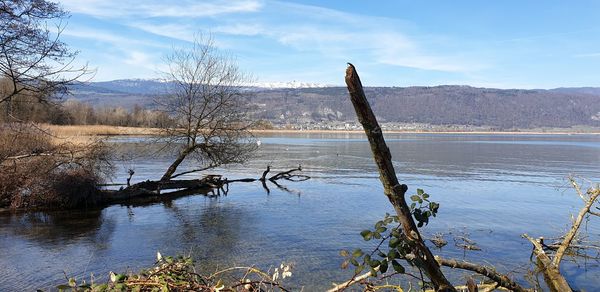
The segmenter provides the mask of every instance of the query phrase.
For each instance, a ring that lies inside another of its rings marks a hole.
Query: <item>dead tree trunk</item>
[[[173,162],[168,168],[161,178],[161,182],[162,181],[170,180],[172,176],[175,172],[177,168],[183,161],[187,156],[187,155],[191,153],[194,149],[193,147],[189,147],[185,149],[184,149]]]
[[[384,188],[384,192],[393,206],[398,216],[404,232],[418,261],[418,265],[426,274],[433,284],[436,291],[455,291],[455,289],[446,278],[428,247],[425,244],[413,219],[409,208],[404,197],[407,190],[407,185],[399,183],[392,163],[390,152],[386,144],[380,127],[364,93],[360,79],[353,65],[350,63],[346,71],[345,81],[355,110],[359,121],[362,125],[369,141],[374,158],[379,170],[380,178]]]

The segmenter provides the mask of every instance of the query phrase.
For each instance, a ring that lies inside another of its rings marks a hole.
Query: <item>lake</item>
[[[135,271],[153,265],[157,250],[164,255],[191,254],[204,272],[235,265],[254,265],[265,270],[284,262],[293,264],[293,277],[285,282],[294,290],[323,290],[348,279],[352,272],[339,269],[342,259],[338,254],[341,249],[368,248],[359,233],[393,210],[384,195],[366,137],[361,134],[298,134],[264,135],[255,159],[246,164],[211,170],[230,178],[259,177],[268,164],[275,171],[287,170],[301,164],[305,174],[313,178],[303,182],[285,182],[286,191],[271,184],[267,194],[259,183],[232,183],[228,195],[213,198],[197,195],[180,198],[170,202],[141,206],[114,206],[98,210],[0,215],[0,292],[51,288],[65,279],[65,275],[106,280],[109,271]],[[556,237],[566,229],[572,215],[583,205],[565,178],[572,173],[600,183],[600,135],[495,135],[455,134],[385,134],[400,181],[408,185],[410,195],[421,187],[441,205],[438,215],[422,231],[426,237],[442,232],[449,244],[441,250],[433,249],[434,254],[482,263],[493,263],[499,271],[518,275],[521,283],[527,284],[521,275],[530,267],[531,245],[521,235]],[[125,182],[127,168],[135,168],[134,181],[160,178],[172,157],[143,152],[154,144],[146,138],[113,138],[111,142],[119,146],[120,155],[128,160],[117,163],[115,182]],[[591,290],[600,286],[600,268],[596,261],[578,259],[576,263],[564,262],[563,271],[573,288]],[[483,250],[465,252],[454,244],[455,236],[468,236]],[[597,217],[585,226],[591,239],[597,239],[600,230]],[[465,283],[465,272],[445,270],[455,284]]]

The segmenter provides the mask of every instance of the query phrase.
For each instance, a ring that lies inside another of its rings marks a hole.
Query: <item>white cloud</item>
[[[265,34],[267,30],[263,25],[255,23],[248,23],[246,24],[236,23],[234,24],[230,24],[222,25],[212,28],[210,32],[227,34],[231,35],[250,36],[255,36]]]
[[[160,24],[156,24],[138,21],[126,23],[130,26],[155,35],[161,36],[184,41],[192,42],[196,33],[198,33],[198,28],[189,24],[182,24],[175,22],[165,22]]]
[[[85,27],[72,27],[68,26],[62,33],[63,36],[73,37],[98,41],[110,43],[115,46],[150,46],[162,48],[168,48],[168,46],[162,43],[154,41],[146,40],[138,38],[134,38],[130,36],[122,35],[114,32],[101,29],[97,29]]]
[[[348,61],[368,65],[382,65],[465,74],[474,72],[487,67],[481,61],[452,49],[458,47],[451,43],[453,39],[423,34],[415,25],[401,20],[346,12],[315,6],[267,0],[214,0],[198,2],[189,0],[181,1],[136,0],[132,1],[112,0],[63,0],[62,4],[70,11],[103,19],[108,23],[130,27],[126,35],[120,35],[118,30],[109,28],[105,31],[87,30],[83,28],[69,29],[64,33],[74,37],[94,39],[109,42],[122,53],[121,63],[137,67],[154,59],[158,52],[152,52],[148,45],[170,48],[181,43],[177,41],[191,42],[200,31],[214,34],[216,45],[234,52],[252,52],[243,57],[250,60],[255,52],[269,62],[274,58],[282,58],[275,62],[291,64],[298,61],[299,56],[314,64],[314,72],[330,72],[332,64],[344,64]],[[173,42],[164,42],[163,37],[170,38]],[[249,44],[248,39],[239,36],[253,37]],[[303,72],[312,70],[302,67]],[[434,45],[431,39],[436,40]]]
[[[128,57],[124,60],[124,63],[131,65],[144,67],[148,65],[152,59],[151,55],[140,51],[132,51],[128,53]]]
[[[274,21],[268,17],[254,19],[250,22],[241,22],[234,25],[222,27],[215,31],[231,34],[244,35],[258,35],[273,39],[281,44],[303,52],[315,52],[320,54],[325,58],[335,58],[347,60],[362,59],[368,62],[427,70],[451,72],[471,72],[486,67],[473,60],[447,53],[440,54],[437,47],[431,50],[402,30],[410,25],[398,20],[347,13],[320,7],[280,2],[266,2],[263,12],[274,14],[287,21],[282,21],[278,18]]]
[[[102,0],[89,0],[85,1],[77,0],[64,0],[60,2],[66,9],[74,13],[79,13],[101,18],[140,17],[146,18],[151,17],[187,17],[194,18],[207,17],[235,13],[254,12],[259,10],[263,4],[260,1],[252,0],[232,0],[204,1],[200,3],[193,1],[158,1],[154,0],[148,1],[138,0],[134,1]]]

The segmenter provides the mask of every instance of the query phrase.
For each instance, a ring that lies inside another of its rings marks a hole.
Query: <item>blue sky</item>
[[[163,57],[174,48],[188,45],[198,33],[211,33],[219,47],[237,58],[239,66],[256,77],[259,82],[287,82],[292,81],[342,85],[346,62],[351,62],[357,67],[365,86],[400,86],[454,84],[503,88],[543,88],[589,86],[600,86],[600,1],[400,1],[396,0],[362,1],[355,0],[333,1],[208,0],[204,1],[136,0],[64,0],[59,3],[72,14],[61,39],[80,52],[78,62],[86,62],[97,71],[95,81],[129,78],[157,78],[165,66]]]

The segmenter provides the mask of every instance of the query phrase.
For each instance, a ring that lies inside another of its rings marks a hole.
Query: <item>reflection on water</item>
[[[392,210],[383,195],[368,144],[361,134],[300,134],[259,137],[262,143],[256,158],[246,165],[238,165],[212,171],[226,174],[231,178],[258,177],[269,163],[276,170],[291,168],[301,164],[312,180],[286,184],[293,194],[272,186],[268,195],[259,183],[232,184],[228,195],[216,198],[192,196],[146,206],[114,206],[100,210],[4,215],[0,216],[0,290],[27,290],[50,287],[63,279],[63,269],[68,275],[106,277],[108,271],[137,270],[152,264],[157,250],[167,254],[190,254],[197,259],[202,269],[209,272],[230,265],[256,265],[264,270],[286,261],[294,264],[295,272],[290,284],[294,289],[304,285],[307,290],[321,289],[350,276],[339,268],[340,258],[337,251],[344,248],[367,247],[357,234]],[[564,177],[573,172],[600,182],[600,135],[468,135],[394,134],[386,136],[400,179],[408,184],[410,193],[418,187],[426,189],[441,206],[439,215],[425,230],[426,235],[438,232],[469,233],[483,250],[466,254],[467,260],[496,263],[499,271],[510,271],[529,262],[530,245],[519,237],[524,231],[534,236],[556,236],[566,227],[570,213],[579,209],[580,203],[566,185]],[[122,160],[117,182],[123,182],[128,168],[135,168],[134,180],[157,179],[170,161],[170,155],[155,155],[153,151],[160,146],[141,138],[114,138]],[[598,267],[589,262],[587,272],[567,264],[564,268],[570,281],[577,288],[593,288],[600,284]],[[463,251],[453,246],[450,234],[449,245],[439,252],[448,257],[463,257]],[[590,234],[597,236],[599,229],[589,224]],[[451,274],[451,278],[462,282],[461,274]]]

